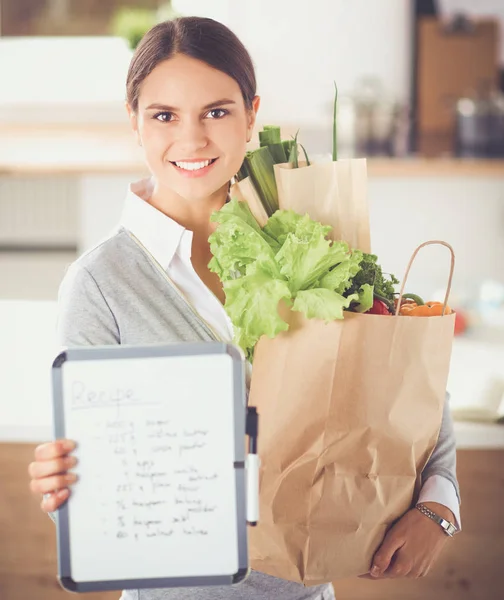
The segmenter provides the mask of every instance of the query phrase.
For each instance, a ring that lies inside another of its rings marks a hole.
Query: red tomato
[[[372,308],[367,311],[368,314],[385,315],[390,315],[390,313],[386,305],[381,301],[375,298],[373,302],[373,304]]]

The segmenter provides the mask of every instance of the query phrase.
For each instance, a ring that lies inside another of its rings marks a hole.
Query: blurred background
[[[504,555],[504,325],[504,0],[171,0],[0,0],[0,600],[50,600],[64,597],[55,577],[54,530],[29,496],[26,469],[36,443],[52,438],[49,366],[57,350],[54,339],[58,286],[68,265],[107,235],[118,219],[128,183],[148,174],[129,128],[124,106],[126,72],[133,50],[145,31],[157,22],[179,15],[210,16],[228,25],[244,41],[256,65],[261,106],[258,126],[277,123],[285,136],[296,133],[312,157],[331,152],[333,81],[339,88],[338,123],[340,157],[367,157],[372,247],[385,269],[401,278],[413,250],[425,240],[442,239],[454,246],[457,264],[449,303],[458,313],[449,388],[459,451],[463,530],[432,575],[423,581],[339,582],[335,584],[338,600],[372,598],[496,599],[504,597],[500,570]],[[449,257],[445,247],[427,247],[418,257],[407,288],[427,299],[442,299],[447,282]]]

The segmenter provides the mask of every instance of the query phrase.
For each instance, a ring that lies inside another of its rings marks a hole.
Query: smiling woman
[[[215,226],[210,220],[210,215],[227,201],[230,181],[241,167],[259,107],[254,70],[249,54],[237,37],[225,26],[211,19],[187,17],[157,25],[145,35],[135,51],[127,77],[127,108],[133,131],[143,149],[151,178],[130,185],[119,226],[110,236],[71,265],[60,287],[58,315],[58,341],[60,346],[107,345],[120,344],[135,345],[189,341],[232,340],[232,326],[223,306],[225,298],[219,278],[208,270],[211,255],[208,239]],[[281,600],[329,600],[334,597],[331,584],[306,588],[300,584],[252,570],[247,579],[239,585],[218,588],[149,590],[123,592],[122,600],[210,600],[214,598],[249,600],[266,597]],[[56,510],[69,498],[68,455],[73,449],[72,441],[58,440],[38,447],[29,469],[32,492],[43,495],[42,508],[46,513]]]
[[[212,20],[190,17],[158,24],[143,38],[131,62],[127,80],[127,108],[133,129],[144,151],[147,164],[153,176],[153,189],[147,201],[158,210],[193,232],[192,249],[192,264],[199,277],[223,303],[224,297],[220,281],[206,268],[210,259],[208,236],[211,232],[210,215],[226,202],[230,179],[238,172],[251,136],[259,104],[254,69],[248,52],[232,32],[223,25]]]

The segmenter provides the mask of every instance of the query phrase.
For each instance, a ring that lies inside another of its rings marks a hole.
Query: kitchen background
[[[56,352],[54,328],[58,287],[67,265],[107,235],[119,216],[127,184],[146,173],[124,112],[124,81],[133,46],[148,26],[174,14],[196,14],[216,18],[231,27],[247,45],[256,65],[262,103],[259,124],[281,124],[285,136],[300,129],[300,139],[312,156],[330,153],[333,81],[337,82],[340,94],[338,121],[340,156],[368,156],[372,247],[387,270],[401,277],[414,247],[428,239],[446,239],[455,249],[457,264],[450,303],[458,312],[449,388],[457,438],[463,531],[449,546],[431,575],[421,581],[336,581],[337,599],[495,599],[504,597],[501,571],[504,555],[504,323],[504,0],[310,0],[174,0],[170,3],[149,0],[0,0],[0,600],[54,600],[65,597],[56,580],[54,528],[29,495],[27,468],[36,444],[51,438],[49,365]],[[445,248],[428,247],[419,255],[408,288],[430,299],[442,298],[450,261]],[[117,599],[118,594],[90,594],[91,600]]]

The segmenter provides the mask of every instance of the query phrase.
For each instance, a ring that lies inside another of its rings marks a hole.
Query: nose
[[[207,132],[203,123],[198,119],[189,119],[182,122],[181,123],[178,129],[178,145],[181,151],[185,152],[184,157],[191,157],[191,154],[206,147],[209,143]]]

